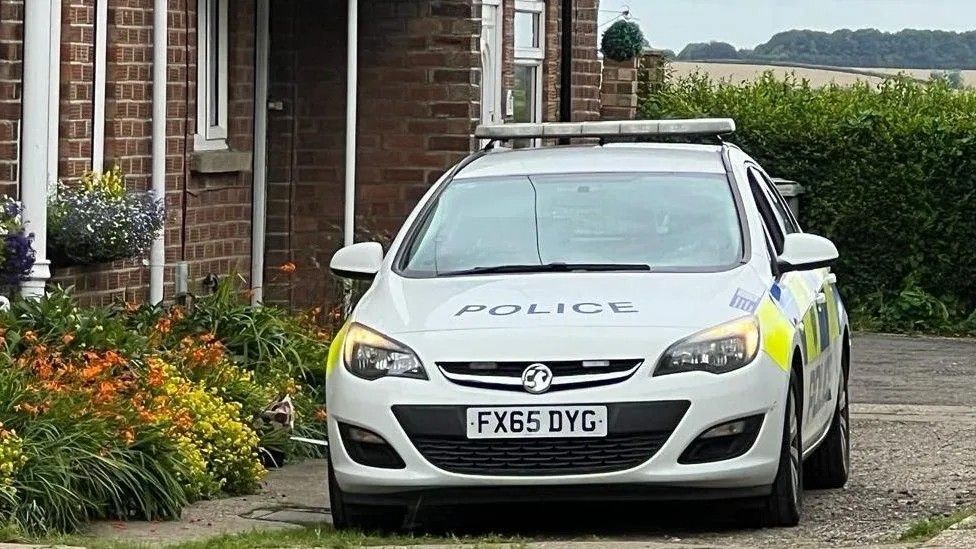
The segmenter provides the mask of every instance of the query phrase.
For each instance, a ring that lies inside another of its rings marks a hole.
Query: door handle
[[[835,284],[837,281],[837,277],[835,273],[828,273],[826,277],[825,282],[828,284]]]
[[[826,299],[826,294],[823,292],[819,292],[816,296],[815,300],[818,305],[822,305],[826,303],[827,297]]]

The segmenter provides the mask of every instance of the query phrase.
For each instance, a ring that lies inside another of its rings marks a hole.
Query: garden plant
[[[56,192],[50,197],[48,207],[48,242],[49,254],[55,265],[90,264],[134,257],[146,252],[163,225],[164,217],[163,202],[150,191],[127,191],[125,177],[120,168],[115,167],[103,173],[91,172],[84,175],[79,183],[74,185],[59,184]]]
[[[160,519],[176,517],[187,502],[227,494],[246,494],[256,490],[265,473],[266,455],[314,456],[318,447],[292,444],[287,435],[258,421],[267,404],[287,396],[295,406],[295,434],[324,438],[324,370],[329,334],[316,323],[317,313],[295,316],[277,308],[249,306],[228,279],[213,295],[202,297],[189,306],[156,307],[125,305],[97,308],[80,308],[68,292],[59,290],[35,300],[16,300],[0,318],[0,523],[27,534],[71,532],[93,518]]]

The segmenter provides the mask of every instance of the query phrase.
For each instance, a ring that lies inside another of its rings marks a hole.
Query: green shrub
[[[703,74],[672,80],[641,98],[640,112],[646,119],[709,116],[734,117],[738,127],[733,139],[775,176],[796,180],[807,188],[801,211],[804,229],[833,239],[842,254],[836,267],[849,308],[875,316],[875,328],[896,330],[961,331],[976,307],[976,121],[976,91],[954,90],[944,81],[922,83],[894,78],[876,87],[867,84],[816,88],[793,77],[779,79],[768,73],[756,81],[737,84],[712,82]]]
[[[635,21],[619,20],[608,27],[601,38],[601,50],[608,59],[620,62],[632,59],[641,53],[645,44],[644,36],[639,26]]]

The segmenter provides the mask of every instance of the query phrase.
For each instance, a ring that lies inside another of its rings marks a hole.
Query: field
[[[677,61],[670,64],[676,77],[685,76],[697,72],[707,72],[714,80],[727,80],[735,82],[756,80],[757,76],[767,71],[773,71],[779,78],[794,72],[797,77],[808,80],[815,86],[822,86],[833,82],[840,85],[849,85],[861,80],[876,84],[884,80],[882,74],[904,74],[922,80],[928,79],[932,71],[923,69],[865,68],[845,68],[829,69],[798,66],[733,63],[716,63],[700,61]],[[962,71],[964,81],[967,86],[976,86],[976,70]]]

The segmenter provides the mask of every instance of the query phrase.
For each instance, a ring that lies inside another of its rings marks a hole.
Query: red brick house
[[[178,263],[187,263],[191,291],[208,275],[240,274],[251,284],[256,299],[302,306],[328,302],[334,287],[326,265],[348,226],[346,191],[353,188],[356,231],[392,232],[431,183],[448,167],[479,145],[471,134],[479,121],[591,120],[601,116],[601,65],[597,52],[597,0],[237,0],[235,0],[0,0],[0,192],[19,197],[25,203],[25,217],[40,249],[45,241],[44,201],[48,188],[59,179],[70,183],[88,170],[120,165],[131,188],[165,190],[166,228],[149,257],[81,267],[47,266],[43,250],[25,291],[36,293],[48,283],[72,284],[85,302],[158,299],[172,295]],[[289,261],[298,267],[291,275],[277,269]]]

